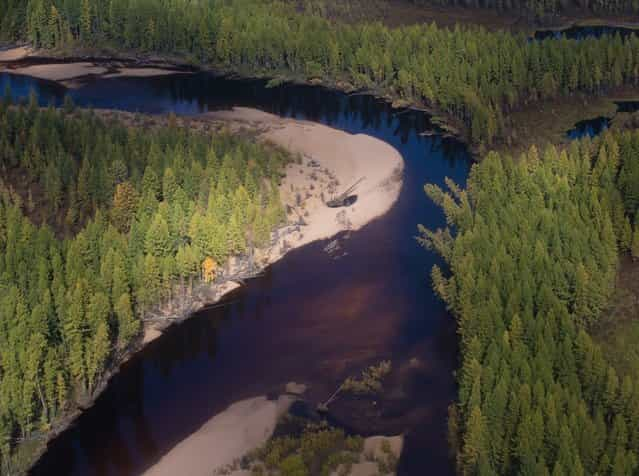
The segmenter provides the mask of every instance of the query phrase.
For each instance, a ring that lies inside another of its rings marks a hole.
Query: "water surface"
[[[599,38],[605,35],[611,36],[618,34],[623,38],[628,37],[633,34],[637,34],[639,30],[631,28],[616,26],[603,25],[599,26],[573,26],[568,28],[556,30],[536,30],[533,38],[537,40],[554,39],[560,39],[564,37],[568,39],[581,40],[591,37],[595,38]]]
[[[575,124],[574,127],[567,132],[567,136],[571,139],[580,139],[588,136],[592,138],[598,135],[610,127],[611,119],[607,117],[602,116],[596,118],[580,121]]]

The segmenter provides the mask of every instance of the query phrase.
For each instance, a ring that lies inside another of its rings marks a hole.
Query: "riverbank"
[[[218,301],[248,278],[284,256],[288,251],[314,241],[330,237],[341,231],[358,229],[389,210],[397,199],[402,184],[401,173],[403,162],[400,154],[392,147],[377,139],[368,136],[348,134],[319,124],[283,119],[269,115],[257,117],[260,111],[246,110],[237,112],[240,117],[224,119],[219,117],[178,118],[170,116],[150,116],[110,110],[96,110],[95,113],[106,120],[117,120],[128,126],[148,127],[173,125],[207,132],[232,128],[238,133],[256,136],[257,140],[270,141],[300,155],[298,161],[289,165],[281,186],[281,195],[288,212],[288,223],[273,234],[270,246],[255,252],[251,259],[233,259],[225,267],[217,281],[213,285],[200,284],[192,290],[175,293],[172,301],[160,306],[144,317],[144,331],[139,340],[125,353],[118,356],[111,371],[107,372],[90,399],[79,403],[63,418],[54,423],[49,433],[38,435],[39,448],[30,448],[31,459],[39,457],[46,448],[46,443],[69,427],[81,413],[92,405],[124,363],[148,344],[159,337],[166,328],[187,318],[200,309]],[[355,204],[325,213],[320,199],[350,181],[353,176],[363,172],[367,175]],[[251,119],[248,123],[246,113]]]
[[[83,79],[91,78],[148,77],[193,73],[195,69],[179,62],[166,62],[160,59],[146,59],[142,61],[127,57],[116,57],[104,58],[99,56],[95,58],[90,55],[69,55],[60,56],[51,53],[35,50],[28,46],[18,46],[0,50],[0,72],[7,72],[57,82],[69,88],[81,87]]]
[[[379,90],[358,91],[349,82],[334,80],[297,78],[288,73],[263,75],[258,72],[228,71],[220,70],[212,65],[196,65],[196,61],[189,63],[182,58],[171,56],[112,51],[107,49],[74,49],[70,51],[35,51],[22,46],[0,51],[0,70],[50,80],[71,88],[81,87],[89,81],[127,76],[150,77],[199,71],[206,71],[240,79],[260,79],[272,84],[287,83],[321,86],[350,94],[368,94],[386,101],[397,109],[411,108],[426,113],[430,118],[430,126],[424,133],[435,133],[456,138],[466,143],[475,158],[480,159],[491,150],[495,150],[516,155],[529,148],[531,144],[562,143],[566,138],[566,132],[580,122],[603,116],[611,119],[616,111],[613,98],[619,95],[617,91],[609,91],[603,96],[594,96],[580,93],[521,105],[507,112],[503,138],[497,140],[489,147],[473,143],[469,139],[468,127],[455,118],[425,104],[412,103],[400,99],[387,91]],[[639,89],[624,85],[621,89],[628,96],[639,96]],[[20,58],[16,60],[9,59],[2,64],[2,54],[6,58]]]

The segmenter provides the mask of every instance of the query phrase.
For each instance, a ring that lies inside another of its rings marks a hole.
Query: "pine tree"
[[[130,342],[133,337],[137,335],[140,330],[140,321],[134,316],[131,299],[128,293],[123,293],[117,300],[114,306],[114,310],[118,321],[118,347],[121,349],[125,348]]]
[[[117,229],[123,233],[128,233],[131,222],[134,216],[138,200],[136,190],[129,181],[118,184],[116,187],[113,202],[113,206],[111,210],[111,218],[114,225]]]
[[[486,454],[487,446],[485,422],[480,409],[475,406],[471,411],[467,429],[464,438],[464,442],[462,452],[460,455],[458,464],[461,474],[466,475],[471,475],[475,473],[479,462],[480,456]]]
[[[159,258],[168,256],[172,249],[172,244],[170,240],[169,230],[167,222],[161,214],[157,213],[154,217],[146,234],[145,241],[145,252]]]
[[[80,35],[82,40],[86,43],[91,44],[93,37],[93,14],[91,5],[90,0],[81,0],[80,25]]]

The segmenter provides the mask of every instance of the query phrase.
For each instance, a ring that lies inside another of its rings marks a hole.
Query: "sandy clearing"
[[[207,117],[244,124],[261,130],[261,137],[302,156],[302,164],[293,163],[288,166],[280,191],[283,201],[292,211],[288,220],[303,220],[305,224],[300,227],[300,232],[286,236],[287,244],[294,248],[318,240],[329,238],[344,230],[357,230],[388,211],[398,198],[402,183],[403,159],[397,150],[390,145],[376,138],[362,134],[353,135],[318,123],[288,119],[248,108],[234,108],[233,110],[208,113]],[[328,208],[324,202],[336,194],[341,193],[360,178],[364,178],[353,193],[357,195],[357,201],[350,207]]]
[[[287,411],[295,400],[293,396],[284,395],[275,400],[269,400],[263,396],[240,401],[236,403],[204,424],[201,428],[174,447],[153,466],[142,474],[146,476],[210,476],[214,468],[219,468],[232,463],[235,459],[260,446],[270,438],[280,417]]]
[[[30,55],[32,51],[29,47],[22,46],[1,50],[0,51],[0,62],[6,62],[15,61],[26,58]]]

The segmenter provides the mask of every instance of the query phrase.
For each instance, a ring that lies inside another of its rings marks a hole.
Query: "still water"
[[[623,38],[639,33],[638,29],[613,26],[603,25],[598,26],[573,26],[568,28],[557,30],[537,30],[534,34],[534,39],[538,40],[553,39],[560,39],[564,37],[568,39],[581,40],[591,37],[596,38],[606,35],[614,35],[618,34]]]
[[[456,339],[454,321],[431,291],[428,275],[433,264],[440,262],[435,255],[420,248],[414,238],[418,222],[430,227],[445,225],[444,214],[425,197],[422,186],[427,182],[442,184],[447,176],[464,186],[471,164],[466,148],[454,140],[419,134],[433,128],[425,114],[408,110],[393,110],[389,105],[370,96],[344,94],[318,87],[289,85],[268,89],[263,81],[227,79],[199,73],[192,75],[137,79],[101,79],[69,91],[54,84],[6,74],[0,76],[0,88],[9,83],[14,96],[23,97],[34,87],[42,104],[60,104],[66,92],[80,105],[154,113],[192,114],[234,106],[249,106],[284,116],[317,121],[348,132],[370,134],[397,147],[405,161],[404,185],[398,201],[388,214],[349,236],[339,237],[346,255],[336,260],[323,251],[326,242],[315,243],[294,251],[226,299],[226,305],[203,311],[163,335],[127,363],[92,408],[85,412],[74,426],[54,441],[31,474],[36,475],[136,475],[154,463],[169,449],[231,403],[244,398],[278,392],[287,381],[307,383],[309,401],[325,399],[344,378],[381,359],[392,359],[394,369],[389,388],[372,417],[337,401],[332,409],[334,420],[361,434],[405,434],[407,438],[398,473],[408,475],[453,474],[447,454],[446,431],[447,406],[455,395]]]

